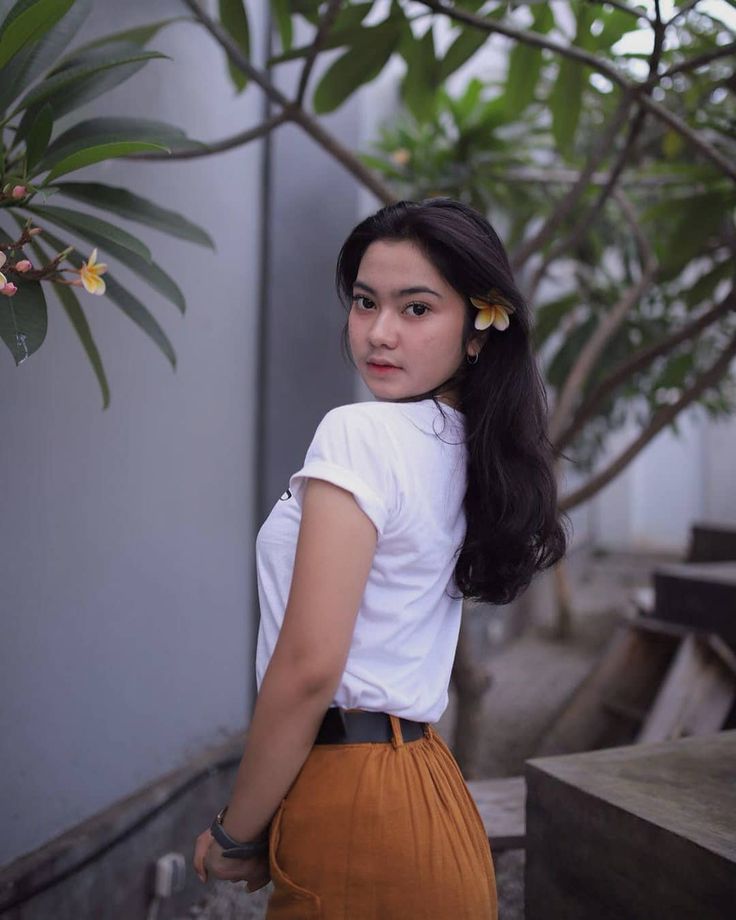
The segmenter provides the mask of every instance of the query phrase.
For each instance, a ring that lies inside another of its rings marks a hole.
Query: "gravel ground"
[[[521,775],[525,760],[534,756],[536,744],[570,694],[599,657],[615,626],[619,612],[624,609],[634,588],[651,585],[651,569],[658,561],[672,561],[672,557],[616,553],[587,558],[581,557],[570,559],[568,569],[574,602],[573,635],[564,642],[551,638],[551,623],[542,616],[535,619],[521,636],[509,642],[497,642],[492,650],[491,668],[493,683],[485,703],[487,734],[482,741],[480,761],[485,778]],[[262,920],[272,885],[250,895],[238,884],[215,882],[208,893],[179,920]],[[524,920],[524,851],[506,851],[494,855],[499,902],[499,920]],[[445,737],[449,736],[453,715],[452,702],[437,728]]]

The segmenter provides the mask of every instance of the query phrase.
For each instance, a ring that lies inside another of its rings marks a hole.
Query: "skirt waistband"
[[[325,714],[315,739],[315,744],[327,744],[405,741],[417,740],[427,734],[428,723],[393,717],[388,713],[354,709],[344,709],[340,707],[330,707]],[[401,739],[395,739],[393,720],[399,724]]]

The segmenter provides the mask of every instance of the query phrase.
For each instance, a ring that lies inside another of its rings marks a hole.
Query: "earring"
[[[477,353],[473,356],[475,360],[471,360],[471,356],[470,354],[466,354],[466,362],[470,365],[475,365],[477,362],[479,358],[479,353]]]

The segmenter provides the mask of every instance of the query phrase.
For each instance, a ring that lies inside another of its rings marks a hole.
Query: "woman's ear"
[[[475,355],[479,354],[483,347],[485,341],[486,335],[478,334],[473,336],[467,341],[465,349],[466,355]]]

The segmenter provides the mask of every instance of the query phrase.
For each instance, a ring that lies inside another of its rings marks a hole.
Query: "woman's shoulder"
[[[320,423],[320,427],[343,430],[359,437],[362,432],[368,437],[394,436],[401,440],[412,433],[435,434],[446,428],[445,424],[437,424],[443,420],[453,428],[461,424],[462,415],[449,406],[444,406],[440,409],[431,399],[417,401],[401,402],[382,401],[374,400],[340,405],[329,410]]]

